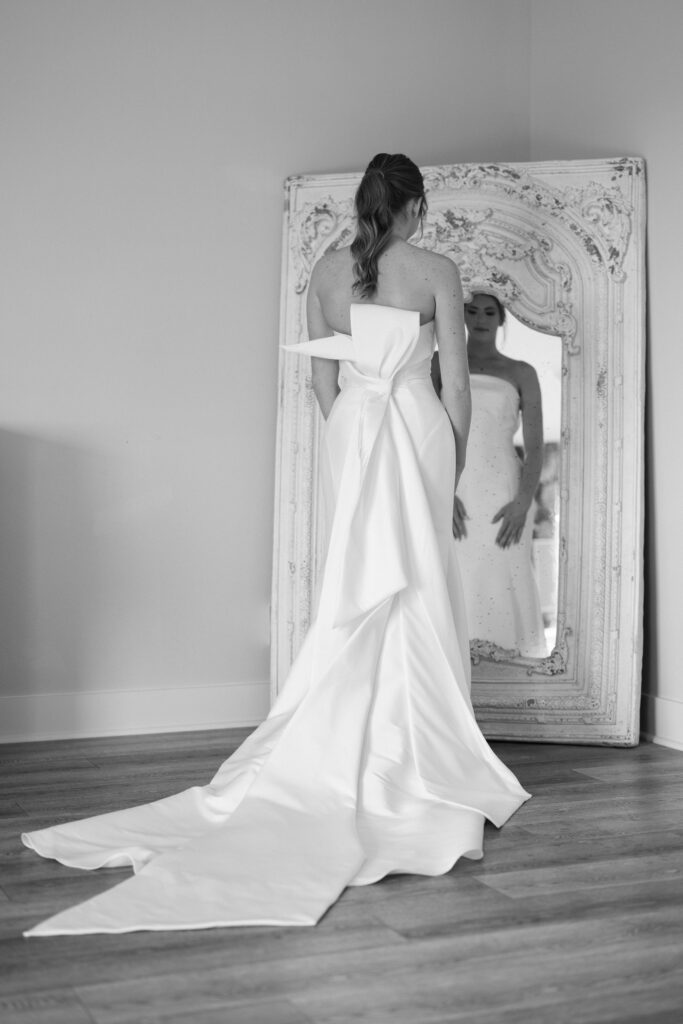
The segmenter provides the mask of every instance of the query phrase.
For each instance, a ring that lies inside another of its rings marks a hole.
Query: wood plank
[[[57,869],[52,874],[33,879],[3,883],[2,888],[10,901],[20,903],[28,907],[33,899],[42,902],[48,895],[53,901],[57,912],[106,890],[131,875],[132,871],[126,868],[105,868],[98,871],[80,871],[55,864]]]
[[[603,889],[608,886],[633,886],[653,877],[666,881],[683,880],[683,859],[681,849],[636,857],[614,857],[602,860],[588,860],[582,863],[504,872],[478,876],[478,880],[504,894],[515,899],[520,899],[528,896],[562,892],[573,893],[587,889]]]
[[[146,772],[136,779],[121,780],[98,776],[91,779],[90,784],[79,783],[61,791],[58,806],[60,816],[67,814],[77,817],[86,817],[155,800],[188,789],[192,783],[187,774],[181,771],[157,777],[150,777]],[[38,791],[30,789],[15,803],[27,814],[44,814],[55,808],[55,794],[49,790]]]
[[[672,949],[659,948],[650,951],[605,949],[599,958],[544,951],[529,955],[507,957],[503,967],[497,958],[480,960],[481,973],[455,958],[434,968],[427,965],[417,973],[407,969],[359,978],[352,973],[341,982],[335,977],[326,985],[319,983],[307,991],[291,998],[318,1024],[351,1024],[356,1021],[399,1024],[431,1024],[435,1022],[477,1022],[485,1012],[491,1022],[507,1022],[510,1011],[518,1011],[520,1020],[556,1024],[558,1007],[570,1008],[579,992],[590,1015],[572,1018],[582,1024],[593,1023],[592,1011],[596,1007],[613,1011],[612,1020],[622,1023],[630,991],[648,991],[650,1003],[655,1006],[661,975],[666,973],[670,983],[673,1003],[683,995],[683,984],[677,974],[676,957]],[[94,1014],[100,1024],[109,1024],[108,1018]],[[645,1016],[637,1024],[649,1024],[651,1017]],[[369,1014],[362,1008],[373,1007]]]
[[[2,858],[0,876],[3,886],[18,886],[20,891],[24,891],[28,885],[32,890],[34,882],[47,883],[51,887],[57,887],[60,879],[72,878],[76,879],[88,876],[92,879],[98,877],[98,873],[82,869],[64,866],[57,861],[35,856],[36,854],[22,845],[21,850],[12,855],[8,854]],[[99,877],[110,879],[109,872],[119,871],[118,879],[122,880],[131,873],[128,867],[102,869]],[[11,898],[22,900],[21,895],[14,894]],[[34,892],[39,895],[39,886]]]
[[[41,992],[34,995],[29,994],[6,999],[0,998],[0,1019],[3,1024],[92,1024],[92,1018],[75,994],[68,992]]]
[[[565,780],[540,780],[536,782],[526,781],[533,791],[532,796],[546,798],[552,793],[556,799],[560,791],[563,799],[573,799],[583,797],[590,801],[610,796],[622,799],[632,799],[652,794],[676,796],[680,799],[683,794],[683,770],[673,773],[630,773],[624,780],[617,776],[605,781],[572,769],[572,777]],[[557,784],[561,782],[561,790]]]
[[[185,979],[164,975],[97,985],[78,986],[77,992],[97,1024],[127,1024],[138,1021],[150,1004],[158,1011],[183,1009],[189,1020],[195,1011],[215,1008],[229,996],[236,1001],[277,995],[288,998],[318,1022],[333,1010],[342,1020],[350,1021],[369,1004],[385,1011],[398,1021],[424,1021],[456,1004],[460,1010],[481,1008],[483,977],[488,1007],[513,1005],[512,982],[520,1005],[534,1005],[537,977],[558,988],[557,997],[570,995],[576,983],[599,990],[607,976],[612,983],[634,974],[645,980],[657,975],[678,978],[680,963],[680,915],[664,929],[656,912],[646,925],[638,914],[639,937],[636,942],[622,919],[585,925],[585,921],[539,928],[505,932],[503,944],[498,934],[456,936],[397,947],[383,947],[357,952],[253,962],[247,969],[229,964],[199,972]],[[501,955],[505,955],[505,967],[501,970]]]
[[[248,1003],[225,1003],[213,1009],[193,1013],[191,1024],[311,1024],[311,1019],[289,1001],[273,1000]],[[151,1017],[147,1015],[142,1024],[155,1024],[160,1021],[186,1024],[188,1017],[184,1013],[177,1015],[160,1017],[155,1014]]]
[[[413,1002],[407,1010],[403,1005],[382,1009],[372,1009],[376,1001],[370,992],[363,993],[370,1009],[354,1013],[347,1005],[340,1014],[335,1008],[319,1009],[305,998],[295,1000],[306,1008],[315,1024],[422,1024],[536,1024],[681,1024],[682,993],[679,984],[674,984],[670,992],[660,994],[658,982],[639,978],[635,982],[620,978],[619,986],[606,986],[597,993],[592,988],[587,992],[575,990],[570,997],[558,1002],[550,990],[546,996],[539,981],[533,1006],[528,999],[520,1006],[516,989],[512,988],[510,1000],[497,1000],[498,1005],[492,1011],[487,1008],[488,998],[485,982],[478,998],[470,999],[463,1010],[456,996],[443,1010],[429,1008],[423,1003],[416,1007]]]
[[[606,918],[615,919],[627,913],[656,913],[658,907],[673,908],[679,920],[683,921],[683,885],[680,880],[642,880],[625,895],[623,886],[609,886],[603,889],[587,889],[533,896],[523,900],[516,900],[489,887],[475,879],[467,879],[468,885],[450,896],[442,894],[438,898],[423,894],[408,894],[374,905],[373,912],[378,919],[407,938],[420,939],[444,936],[471,936],[499,930],[522,928],[555,923],[600,921]]]
[[[680,789],[663,786],[655,791],[657,795],[656,807],[653,801],[653,792],[639,792],[637,786],[633,786],[625,796],[609,792],[612,787],[596,788],[592,786],[581,791],[580,787],[566,786],[554,792],[550,790],[536,794],[534,799],[522,806],[517,815],[519,826],[528,829],[535,824],[554,820],[571,815],[572,818],[598,820],[612,813],[638,813],[642,811],[659,814],[668,811],[672,814],[666,821],[673,827],[683,827],[683,819],[680,814],[683,808]]]
[[[467,1021],[473,1024],[589,1024],[675,1024],[681,1024],[681,992],[662,995],[655,984],[624,981],[616,995],[606,995],[597,1001],[593,993],[576,992],[571,1003],[560,1004],[551,1002],[541,1003],[534,1008],[496,1010],[492,1013],[474,1011],[463,1017],[450,1013],[446,1016],[433,1019],[427,1024],[453,1024],[460,1021]],[[375,1017],[371,1014],[363,1024],[389,1024],[384,1016]]]
[[[83,764],[77,772],[70,766],[59,764],[36,767],[24,772],[13,772],[10,779],[3,781],[3,795],[7,796],[23,789],[39,792],[47,790],[58,791],[68,778],[70,788],[81,790],[91,784],[101,786],[107,784],[111,786],[117,783],[128,784],[137,777],[138,782],[141,770],[152,779],[168,779],[185,778],[191,780],[189,784],[208,784],[221,762],[204,757],[187,759],[183,758],[179,765],[178,758],[140,763],[128,761],[110,765]]]
[[[26,849],[23,845],[20,838],[22,832],[35,830],[69,821],[71,816],[61,814],[56,809],[43,815],[29,814],[22,810],[22,814],[11,818],[0,819],[0,858],[21,854]]]
[[[545,841],[584,841],[595,835],[609,835],[626,837],[640,833],[669,828],[673,831],[680,832],[683,822],[680,808],[667,807],[662,809],[647,803],[636,808],[618,806],[611,809],[599,808],[595,814],[582,816],[578,810],[575,816],[567,814],[562,817],[549,817],[541,816],[541,820],[528,822],[525,826],[526,832]]]
[[[56,770],[72,772],[94,770],[97,766],[91,761],[82,757],[74,756],[70,753],[60,758],[52,758],[47,753],[34,752],[7,754],[4,747],[0,744],[0,774],[4,791],[6,785],[13,784],[18,777],[23,776],[29,779],[34,775],[49,776],[50,772]]]
[[[336,906],[315,928],[261,928],[253,927],[167,932],[139,932],[117,935],[34,938],[15,941],[16,931],[0,944],[0,961],[3,973],[3,991],[23,992],[35,976],[44,987],[54,988],[61,984],[75,986],[97,981],[117,983],[122,977],[130,980],[157,977],[187,977],[199,971],[231,964],[239,971],[248,970],[251,964],[273,962],[285,957],[295,961],[317,955],[334,956],[345,952],[408,945],[404,938],[364,908]],[[18,907],[14,912],[17,926],[22,919]]]
[[[121,755],[128,753],[134,756],[143,755],[150,751],[169,751],[180,752],[196,749],[218,749],[230,744],[239,745],[254,729],[247,726],[223,729],[153,733],[71,739],[50,740],[34,742],[0,743],[0,759],[19,755],[23,757],[72,756],[76,750],[80,756],[89,757],[94,751],[103,756],[108,754]]]
[[[22,816],[26,816],[27,812],[17,801],[9,799],[2,799],[0,802],[0,818],[14,818]]]
[[[640,782],[644,780],[654,779],[663,782],[673,781],[683,784],[683,766],[678,759],[668,759],[664,762],[650,763],[637,762],[633,763],[613,763],[588,767],[575,767],[574,770],[578,775],[602,782]]]
[[[555,840],[545,841],[534,835],[517,836],[513,845],[496,842],[494,837],[485,843],[485,855],[482,861],[460,861],[455,870],[461,875],[474,875],[479,878],[502,871],[513,871],[525,868],[541,868],[553,865],[583,864],[590,861],[631,856],[647,853],[657,854],[672,851],[678,851],[679,856],[683,857],[683,832],[675,830],[638,832],[632,835],[579,836],[572,844]]]
[[[517,768],[527,763],[536,766],[546,763],[553,765],[571,763],[579,766],[619,764],[650,763],[661,764],[677,760],[680,766],[682,752],[650,743],[642,743],[638,746],[630,748],[598,747],[584,745],[516,743],[512,742],[496,741],[490,744],[496,754],[503,762]]]

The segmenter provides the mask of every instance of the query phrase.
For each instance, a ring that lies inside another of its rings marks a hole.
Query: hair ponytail
[[[351,247],[354,280],[353,289],[362,298],[370,298],[376,292],[379,272],[378,260],[391,241],[394,218],[411,198],[422,199],[421,216],[426,212],[423,179],[418,167],[408,158],[402,154],[378,154],[370,162],[358,188],[355,199],[357,222],[357,232]]]

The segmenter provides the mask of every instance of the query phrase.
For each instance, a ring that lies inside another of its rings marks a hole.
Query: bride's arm
[[[448,257],[436,256],[437,262],[434,275],[436,307],[435,326],[439,349],[439,356],[442,387],[442,401],[451,421],[456,443],[456,487],[465,465],[466,449],[471,417],[471,401],[463,306],[463,296],[459,273],[455,264]]]
[[[528,508],[532,502],[539,484],[543,464],[544,448],[542,398],[539,380],[535,370],[530,364],[522,363],[518,375],[520,383],[524,460],[518,497]]]
[[[522,419],[524,457],[519,488],[515,498],[502,507],[492,519],[492,523],[502,522],[494,542],[504,548],[520,542],[527,519],[530,508],[538,486],[542,469],[544,452],[542,406],[542,399],[539,381],[535,369],[527,363],[520,361],[515,366],[515,379],[520,395],[520,404]]]
[[[312,377],[312,385],[323,416],[326,420],[340,390],[338,382],[339,368],[339,361],[316,357],[311,357]],[[315,340],[319,338],[329,337],[332,333],[324,318],[319,298],[317,292],[317,264],[312,273],[307,299],[307,324],[309,340]]]

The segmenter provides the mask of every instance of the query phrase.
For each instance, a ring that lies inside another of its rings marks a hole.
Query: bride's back
[[[329,253],[317,264],[316,290],[324,318],[331,330],[346,333],[350,332],[350,307],[352,303],[366,303],[419,311],[422,324],[432,321],[435,315],[435,297],[433,279],[435,264],[440,258],[397,237],[379,257],[377,287],[371,299],[360,298],[354,289],[353,256],[349,246]]]

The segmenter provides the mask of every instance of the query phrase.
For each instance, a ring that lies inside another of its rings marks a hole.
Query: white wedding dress
[[[469,655],[464,612],[451,531],[455,447],[450,423],[430,384],[429,368],[434,342],[432,325],[420,327],[418,312],[359,303],[351,307],[352,333],[294,346],[297,352],[340,360],[341,390],[325,427],[321,458],[326,498],[334,510],[317,614],[284,688],[266,720],[220,768],[211,782],[156,802],[30,833],[22,840],[40,854],[83,869],[131,863],[136,874],[107,891],[36,926],[27,935],[206,928],[233,925],[313,925],[348,885],[369,884],[394,871],[435,875],[448,871],[459,857],[480,858],[485,817],[500,826],[529,796],[493,753],[476,725],[469,698]]]
[[[520,419],[520,396],[513,382],[488,374],[471,374],[472,420],[467,449],[467,464],[458,486],[458,495],[465,506],[467,536],[458,543],[457,551],[467,609],[470,639],[488,641],[527,657],[546,657],[547,651],[538,587],[534,571],[532,550],[533,513],[528,513],[520,542],[504,549],[494,542],[502,522],[491,523],[494,515],[518,493],[522,469],[513,441]]]

